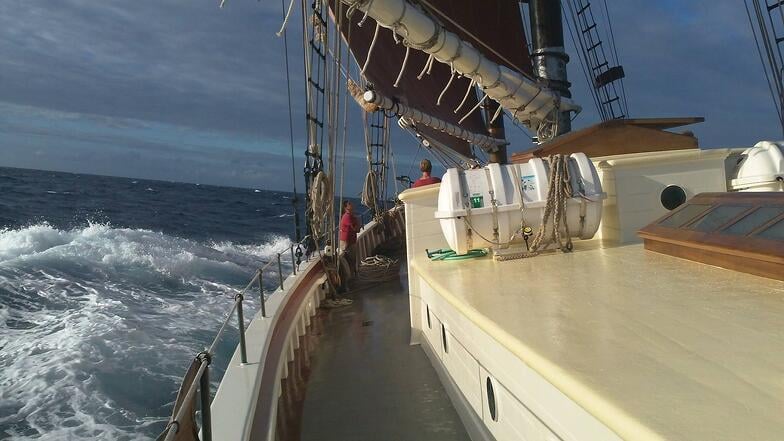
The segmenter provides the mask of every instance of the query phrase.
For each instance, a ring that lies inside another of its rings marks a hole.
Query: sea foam
[[[63,231],[43,222],[23,228],[0,230],[0,423],[0,438],[48,440],[71,439],[151,439],[165,425],[181,375],[194,354],[210,343],[231,304],[231,297],[248,281],[257,268],[283,250],[282,258],[288,259],[289,239],[275,236],[262,244],[204,243],[143,229],[117,228],[107,224],[94,224]],[[236,332],[226,336],[216,360],[212,379],[216,384],[236,343]],[[248,296],[246,317],[252,316],[257,306],[255,296]]]

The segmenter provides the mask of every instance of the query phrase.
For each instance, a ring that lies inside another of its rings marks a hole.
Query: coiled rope
[[[540,250],[546,248],[553,243],[557,243],[559,249],[565,252],[570,252],[573,248],[566,215],[566,202],[572,196],[572,191],[568,165],[568,155],[556,154],[545,159],[549,163],[548,190],[547,199],[539,228],[531,241],[529,251],[518,253],[499,255],[495,256],[496,260],[503,261],[533,257],[540,254]],[[564,246],[560,230],[562,225],[566,235],[566,241]],[[547,236],[548,225],[552,226],[549,236]]]
[[[369,170],[365,179],[361,196],[361,203],[372,211],[375,217],[377,216],[379,211],[377,204],[378,198],[378,177],[374,170]]]
[[[320,238],[325,232],[324,225],[331,208],[332,192],[332,186],[329,178],[325,172],[319,171],[314,178],[310,191],[311,208],[310,217],[312,223],[312,227],[315,237]]]
[[[400,260],[381,255],[367,256],[360,262],[357,274],[357,279],[362,282],[382,282],[396,279],[399,275]]]

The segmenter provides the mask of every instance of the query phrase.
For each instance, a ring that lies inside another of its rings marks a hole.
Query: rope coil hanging
[[[547,198],[540,225],[531,242],[529,251],[520,253],[496,255],[495,260],[502,261],[533,257],[539,255],[541,251],[554,243],[557,244],[557,248],[565,252],[570,252],[573,248],[567,220],[566,202],[572,196],[572,191],[568,163],[569,156],[558,154],[548,157],[545,161],[549,164],[548,187]],[[565,245],[562,239],[561,227],[562,225],[566,236]],[[548,226],[552,227],[548,236],[547,234]]]

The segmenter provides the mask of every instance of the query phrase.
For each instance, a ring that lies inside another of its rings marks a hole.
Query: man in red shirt
[[[356,242],[357,234],[360,228],[359,221],[353,213],[353,204],[349,201],[345,200],[342,205],[342,214],[340,222],[339,239],[339,246],[341,251],[345,251]]]
[[[418,180],[413,183],[412,187],[414,188],[418,187],[438,183],[442,182],[440,178],[431,176],[432,168],[431,162],[427,159],[423,159],[420,163],[420,169],[423,175]]]

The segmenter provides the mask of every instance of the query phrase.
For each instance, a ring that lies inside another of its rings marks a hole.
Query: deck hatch
[[[747,214],[737,221],[726,227],[722,233],[737,235],[747,235],[765,225],[774,219],[784,214],[784,207],[759,207]]]
[[[731,193],[707,193],[699,194],[677,209],[640,230],[639,234],[644,240],[646,249],[657,252],[725,268],[780,280],[784,280],[784,192],[735,192]]]

